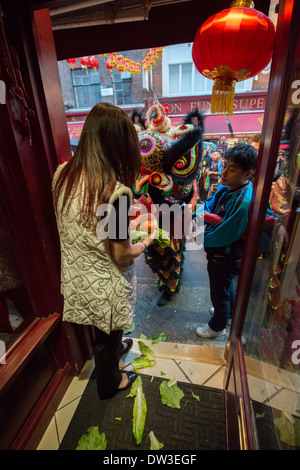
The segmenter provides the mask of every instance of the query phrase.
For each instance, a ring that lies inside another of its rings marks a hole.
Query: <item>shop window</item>
[[[72,70],[72,82],[74,90],[76,106],[78,108],[82,108],[93,107],[96,103],[101,102],[101,95],[100,80],[99,71],[90,68],[86,71],[85,69],[80,69]]]
[[[119,106],[133,104],[132,91],[132,84],[131,77],[129,72],[124,72],[120,73],[118,70],[114,70],[113,75],[113,85],[114,91],[115,105]]]

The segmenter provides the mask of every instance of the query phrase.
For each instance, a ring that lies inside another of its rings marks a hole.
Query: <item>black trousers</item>
[[[95,339],[96,341],[94,353],[95,363],[95,370],[98,394],[100,399],[103,399],[114,394],[120,383],[122,378],[121,372],[119,369],[119,361],[123,350],[122,342],[123,330],[112,331],[110,334],[105,333],[97,328],[95,328]]]
[[[212,304],[214,308],[214,314],[208,323],[211,329],[215,331],[220,331],[225,328],[228,319],[233,310],[235,299],[235,288],[232,280],[239,274],[241,262],[225,256],[224,257],[216,258],[208,256],[208,262],[207,267],[210,284],[210,293]]]

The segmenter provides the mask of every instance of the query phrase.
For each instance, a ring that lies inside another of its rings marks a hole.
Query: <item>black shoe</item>
[[[123,371],[121,372],[126,374],[128,378],[128,382],[125,386],[121,388],[117,388],[115,391],[110,394],[102,395],[101,397],[99,394],[99,398],[103,400],[113,398],[118,392],[126,390],[131,387],[132,383],[134,382],[137,377],[137,375],[135,372],[131,371]]]
[[[121,356],[128,353],[131,348],[133,344],[133,340],[131,339],[126,339],[122,341],[122,343],[126,343],[127,345],[127,347],[122,351]],[[122,347],[123,349],[123,344]]]
[[[167,304],[171,299],[172,298],[168,295],[164,293],[160,296],[160,297],[157,302],[157,306],[163,306]]]
[[[117,389],[117,392],[123,391],[128,389],[136,379],[138,374],[132,371],[122,371],[122,373],[125,373],[127,375],[128,379],[128,383],[124,387],[120,388]]]

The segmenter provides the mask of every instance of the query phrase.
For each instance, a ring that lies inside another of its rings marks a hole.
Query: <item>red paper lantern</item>
[[[70,58],[72,59],[67,59],[66,61],[67,63],[72,65],[73,64],[76,62],[76,58]]]
[[[108,60],[113,64],[114,62],[115,66],[117,62],[116,59],[117,54],[116,52],[112,52],[108,54]]]
[[[266,67],[270,61],[272,56],[275,33],[275,27],[271,20],[264,14],[250,7],[254,3],[250,0],[236,0],[229,9],[224,10],[210,17],[198,30],[195,36],[192,52],[193,61],[198,71],[207,78],[214,80],[214,84],[212,93],[211,112],[221,114],[233,115],[233,106],[235,87],[235,83],[247,79],[256,75]]]
[[[114,70],[115,66],[115,62],[108,59],[107,59],[105,63],[107,69],[111,71]]]
[[[134,61],[130,61],[130,73],[132,74],[136,73],[135,61],[134,63]]]
[[[116,55],[118,55],[114,52],[108,54],[108,58],[105,63],[107,69],[112,73],[112,69],[113,71],[117,63],[116,59]]]
[[[130,59],[128,58],[124,58],[124,65],[125,71],[131,72],[130,71]]]
[[[124,57],[122,55],[118,55],[116,58],[117,62],[117,69],[119,72],[123,72],[125,69],[124,61]]]
[[[90,65],[90,58],[87,56],[83,56],[85,57],[80,57],[80,59],[79,59],[82,66],[86,67],[85,68]]]
[[[152,60],[156,61],[159,58],[157,52],[157,48],[151,48],[151,52]]]
[[[153,58],[152,52],[149,52],[147,56],[148,58],[148,64],[150,67],[154,65],[155,61]]]
[[[150,69],[150,65],[148,64],[149,60],[149,58],[147,55],[142,61],[143,66],[143,70],[146,71]]]
[[[94,68],[94,71],[99,65],[99,60],[94,56],[92,56],[89,58],[90,62],[90,66]]]

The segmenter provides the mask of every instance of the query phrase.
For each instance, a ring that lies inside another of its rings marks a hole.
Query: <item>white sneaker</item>
[[[214,307],[211,307],[210,310],[209,309],[211,315],[213,316],[214,314]],[[227,325],[230,326],[232,321],[232,318],[229,318],[227,322]]]
[[[212,338],[217,337],[221,335],[226,333],[226,329],[224,329],[220,331],[215,331],[210,328],[208,324],[207,324],[202,327],[198,327],[196,330],[196,334],[201,337],[204,338]]]

